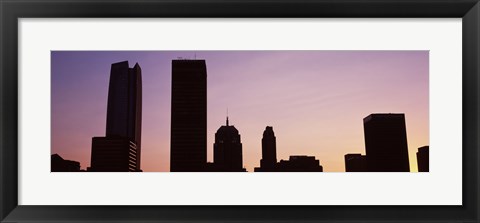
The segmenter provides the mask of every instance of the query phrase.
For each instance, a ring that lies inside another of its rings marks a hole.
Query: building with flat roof
[[[364,132],[367,163],[367,168],[369,172],[410,172],[408,153],[407,137],[406,133],[405,114],[372,114],[363,119],[364,127]]]
[[[142,171],[137,169],[137,148],[135,143],[126,137],[119,137],[112,136],[108,137],[92,137],[92,147],[91,166],[87,171],[98,172],[135,172]]]
[[[425,146],[418,148],[418,152],[416,153],[418,169],[419,172],[429,172],[429,146]]]
[[[170,172],[200,172],[205,170],[207,161],[207,73],[205,60],[180,60],[172,60],[172,84],[171,117],[171,135]]]
[[[367,172],[367,160],[365,155],[359,154],[346,154],[345,157],[345,171],[348,172]]]

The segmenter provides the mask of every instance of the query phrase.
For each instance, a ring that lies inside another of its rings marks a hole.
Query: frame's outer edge
[[[464,152],[463,159],[469,166],[464,165],[463,178],[469,180],[464,180],[463,191],[464,208],[460,207],[448,215],[448,219],[435,219],[422,216],[420,212],[415,212],[418,216],[403,217],[401,222],[410,222],[414,219],[418,222],[479,222],[478,203],[480,199],[479,174],[479,118],[480,54],[480,6],[477,0],[421,0],[403,1],[393,0],[391,4],[385,0],[336,0],[300,1],[310,3],[303,7],[291,0],[261,0],[257,3],[247,0],[245,4],[235,0],[231,1],[193,0],[145,0],[133,5],[133,0],[124,0],[117,4],[112,1],[101,0],[98,4],[90,0],[75,0],[71,1],[45,0],[34,1],[28,0],[0,0],[0,110],[0,221],[42,221],[46,222],[70,220],[74,214],[76,221],[98,221],[102,219],[112,222],[117,220],[112,214],[117,213],[121,216],[130,217],[121,222],[138,222],[135,216],[146,214],[153,218],[144,217],[144,221],[160,221],[161,216],[165,221],[176,222],[175,220],[193,221],[195,217],[186,217],[189,215],[203,217],[203,222],[209,222],[205,215],[218,210],[213,208],[196,208],[192,207],[176,208],[148,208],[135,207],[131,210],[127,207],[79,207],[18,206],[18,167],[17,163],[18,135],[18,66],[18,33],[17,18],[25,17],[154,17],[160,13],[164,17],[191,17],[195,16],[208,17],[209,12],[216,17],[227,17],[229,11],[235,16],[244,15],[266,17],[299,17],[304,9],[311,18],[320,13],[323,17],[335,16],[340,17],[345,16],[350,9],[354,13],[349,17],[383,17],[401,17],[402,13],[406,13],[407,17],[463,17],[463,71],[471,76],[463,75],[463,131],[464,147],[469,149],[468,157]],[[220,214],[235,216],[253,215],[244,218],[232,217],[225,220],[243,221],[256,218],[255,222],[268,222],[268,214],[261,215],[253,208],[238,210],[231,208],[222,208]],[[345,214],[333,207],[330,215],[324,210],[317,214],[311,207],[308,211],[298,212],[311,215],[307,221],[328,221],[321,218],[322,214],[333,216]],[[404,208],[410,211],[393,211],[389,208],[374,207],[388,214],[378,214],[392,218],[403,213],[412,213],[412,208]],[[345,222],[382,222],[381,218],[369,220],[364,218],[355,220],[338,218],[330,221]],[[438,210],[438,216],[446,216],[441,212],[451,210],[447,207],[432,207],[425,210],[431,214]],[[214,7],[200,13],[195,7],[181,8],[190,4],[203,8]],[[266,12],[266,7],[276,3],[282,3],[279,7]],[[159,9],[163,4],[175,10],[168,12],[164,9]],[[246,6],[255,6],[250,14],[245,10]],[[284,216],[288,216],[287,212],[293,212],[287,208],[282,208]],[[270,215],[277,212],[280,208],[267,210]],[[381,8],[388,6],[389,10],[378,12]],[[94,210],[92,216],[87,216],[88,210]],[[361,216],[356,209],[351,215]],[[88,8],[95,5],[102,6],[95,9]],[[177,213],[179,217],[172,218],[172,213]],[[332,6],[329,8],[314,8],[321,6]],[[289,219],[278,220],[284,222],[293,220]],[[287,6],[292,6],[291,11],[287,10]],[[474,198],[468,193],[476,193]],[[358,210],[370,210],[364,207]],[[239,213],[248,209],[248,213]],[[400,222],[390,219],[388,222]],[[220,11],[223,6],[227,11]],[[100,215],[103,210],[107,215]],[[135,6],[129,9],[124,6]],[[315,6],[307,10],[307,6]],[[431,12],[425,10],[432,7]],[[448,8],[456,5],[455,9]],[[399,9],[392,9],[399,5]],[[242,6],[237,9],[233,6]],[[109,9],[109,5],[115,6]],[[65,217],[61,219],[58,215]]]
[[[463,116],[462,120],[463,126],[463,148],[470,150],[468,156],[464,150],[463,155],[464,168],[463,166],[463,195],[462,199],[468,210],[467,211],[471,218],[480,222],[479,216],[480,188],[479,182],[480,172],[480,154],[479,150],[480,134],[480,108],[480,25],[480,3],[477,3],[462,19],[462,35],[463,79]],[[474,198],[468,196],[467,192],[477,194]]]
[[[4,146],[3,140],[4,136],[4,113],[3,109],[4,107],[3,78],[5,73],[3,63],[4,59],[3,55],[4,51],[3,50],[5,42],[3,34],[5,22],[4,21],[4,1],[0,0],[0,73],[0,84],[1,88],[0,89],[0,222],[4,219],[10,210],[7,208],[8,202],[4,198],[6,195],[5,184],[4,186],[6,169],[4,165],[4,154],[6,150]]]
[[[0,155],[0,212],[0,220],[2,220],[13,210],[18,206],[18,177],[17,142],[18,136],[17,132],[18,128],[18,87],[17,83],[18,78],[17,65],[17,38],[18,34],[17,29],[17,15],[8,10],[8,2],[2,0],[0,4],[1,28],[0,26],[1,49],[0,60],[1,58],[0,95],[0,144],[1,148]]]
[[[78,17],[99,18],[111,18],[140,17],[144,18],[159,17],[191,17],[212,18],[241,17],[248,18],[313,17],[330,18],[334,17],[355,18],[375,17],[380,18],[395,18],[408,17],[413,18],[444,17],[461,17],[479,0],[143,0],[139,1],[131,0],[12,0],[0,0],[9,4],[11,9],[20,13],[20,17],[35,18],[55,17],[74,18]]]
[[[3,119],[4,115],[3,108],[3,100],[4,94],[0,88],[0,197],[4,198],[5,194],[5,190],[3,185],[4,175],[5,168],[3,166],[4,155],[5,149],[3,146],[3,133],[4,129],[3,124]],[[3,48],[4,42],[3,34],[4,18],[3,6],[4,2],[0,0],[0,48]],[[6,201],[0,198],[0,222],[5,218],[8,211],[6,207]],[[0,49],[0,86],[3,82],[4,73],[3,68],[4,68],[3,63],[3,50]]]
[[[476,149],[477,155],[474,161],[477,165],[473,167],[476,172],[476,174],[472,176],[475,180],[476,192],[477,194],[475,201],[476,201],[476,205],[475,205],[477,209],[475,213],[475,218],[477,222],[480,222],[480,113],[480,83],[480,3],[477,3],[476,12],[477,16],[476,20],[477,22],[473,28],[476,32],[476,56],[472,63],[476,65],[476,75],[478,79],[477,82],[477,96],[476,100],[477,106],[477,135],[475,136],[476,142]]]

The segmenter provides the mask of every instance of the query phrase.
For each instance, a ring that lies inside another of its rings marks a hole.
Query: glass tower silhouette
[[[207,73],[205,60],[180,60],[172,60],[172,89],[171,112],[171,149],[170,172],[195,172],[204,171],[206,167],[207,155]]]
[[[142,86],[141,69],[137,62],[133,68],[129,68],[128,60],[123,62],[115,63],[111,65],[107,110],[106,133],[106,137],[93,137],[92,144],[91,171],[140,171],[141,139],[142,105]]]
[[[364,118],[364,133],[366,150],[367,168],[369,172],[409,172],[410,170],[409,165],[407,139],[406,131],[405,116],[404,114],[372,114]]]

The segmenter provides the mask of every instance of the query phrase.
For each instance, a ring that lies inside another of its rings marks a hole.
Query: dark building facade
[[[80,163],[76,161],[68,160],[63,159],[60,155],[56,154],[52,154],[54,155],[51,155],[51,172],[76,172],[80,171]]]
[[[233,126],[229,125],[229,121],[227,116],[226,125],[220,127],[217,131],[215,135],[214,152],[214,171],[223,172],[243,172],[247,171],[243,168],[243,162],[242,147],[241,138],[238,130]]]
[[[195,172],[204,171],[206,167],[207,157],[207,73],[205,60],[172,60],[172,89],[171,112],[171,153],[170,168],[171,172]]]
[[[367,168],[369,172],[410,172],[405,119],[405,114],[372,114],[364,118],[364,132],[366,152],[367,162]]]
[[[106,133],[106,137],[93,137],[92,142],[91,168],[88,170],[95,171],[103,171],[107,172],[114,171],[141,171],[141,133],[142,111],[142,84],[141,69],[137,62],[133,68],[129,68],[128,60],[123,62],[115,63],[111,65],[110,79],[109,84],[107,110]],[[133,159],[118,158],[121,153],[123,157],[131,149],[135,155]],[[135,167],[130,168],[131,164]]]
[[[288,161],[284,160],[282,160],[277,164],[277,168],[276,172],[323,172],[323,168],[320,164],[319,160],[318,160],[313,156],[290,156]]]
[[[345,171],[348,172],[367,172],[367,162],[366,157],[365,155],[357,154],[346,154],[345,157]]]
[[[263,133],[262,142],[262,158],[260,161],[260,168],[264,171],[273,171],[275,168],[277,162],[276,151],[276,138],[274,134],[273,127],[269,126],[267,126]]]
[[[260,161],[260,167],[255,167],[253,172],[323,172],[323,168],[320,164],[320,161],[313,156],[307,156],[303,155],[297,156],[290,156],[288,160],[280,160],[280,162],[277,162],[276,151],[276,137],[273,131],[273,126],[267,126],[263,132],[262,143],[262,158]]]
[[[419,148],[418,147],[418,152],[416,153],[417,159],[418,171],[421,172],[429,172],[429,146],[424,146]]]
[[[91,166],[87,171],[98,172],[134,172],[139,171],[137,168],[137,148],[135,143],[126,137],[117,137],[112,136],[108,137],[93,137],[92,142],[92,147]]]

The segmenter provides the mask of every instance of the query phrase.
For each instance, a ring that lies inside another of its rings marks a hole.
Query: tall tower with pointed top
[[[172,60],[172,89],[171,112],[171,137],[170,172],[201,172],[205,170],[207,162],[207,73],[205,60],[184,60]]]
[[[229,125],[229,120],[227,115],[226,121],[226,125],[220,127],[217,131],[215,135],[214,152],[214,161],[215,171],[224,172],[243,172],[247,171],[243,168],[243,162],[242,147],[241,138],[239,133],[237,129],[233,126]]]

